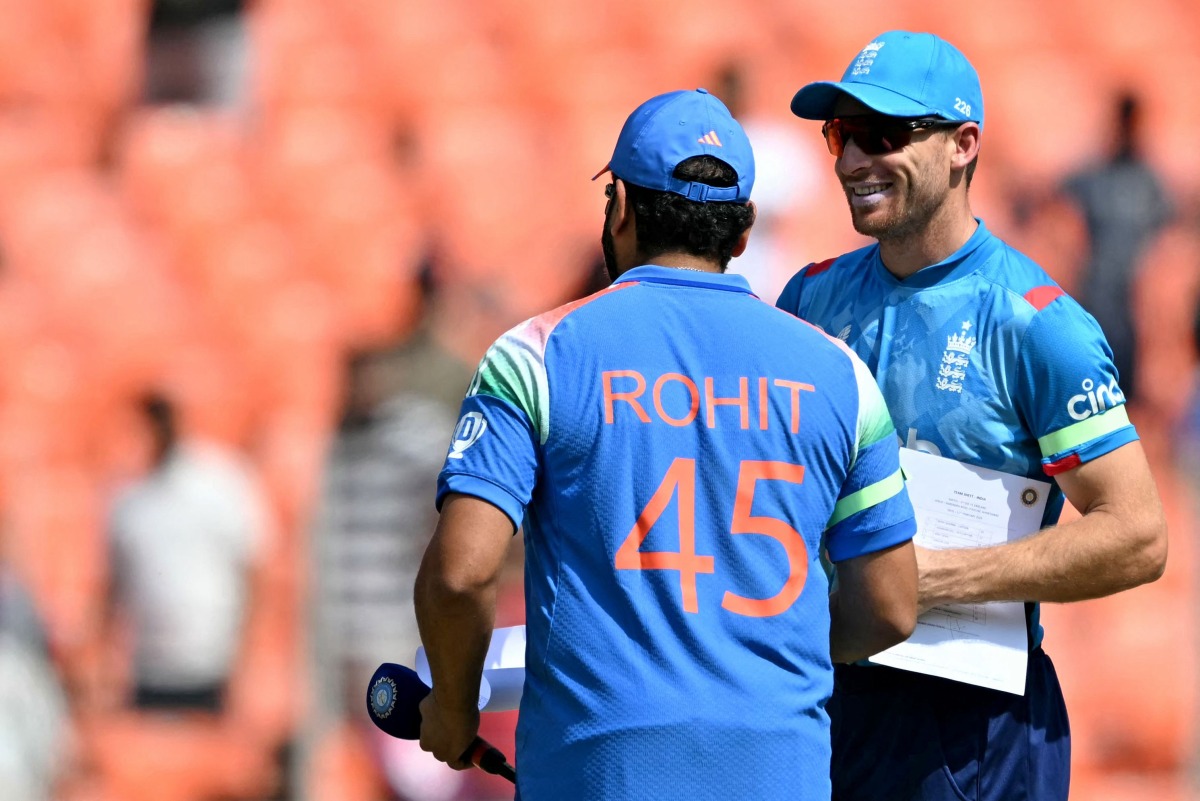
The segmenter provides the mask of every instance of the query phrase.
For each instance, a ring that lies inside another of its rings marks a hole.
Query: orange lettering
[[[795,434],[800,432],[800,391],[804,391],[815,392],[815,386],[810,384],[780,379],[775,379],[774,386],[789,388],[791,396],[791,432]]]
[[[630,370],[623,371],[603,371],[602,377],[606,424],[614,424],[614,405],[616,401],[624,401],[631,405],[641,422],[650,424],[651,420],[644,409],[636,399],[642,395],[646,386],[645,378],[638,372]],[[635,382],[635,390],[626,392],[615,392],[612,387],[612,381],[616,378],[633,378]]]
[[[653,391],[653,399],[655,407],[659,415],[664,421],[673,426],[682,427],[691,424],[696,418],[700,404],[699,391],[696,385],[690,378],[678,373],[668,373],[659,377],[655,384]],[[686,387],[690,397],[690,410],[684,418],[673,418],[664,409],[662,403],[662,389],[667,382],[672,380],[677,381]]]
[[[759,425],[760,430],[767,430],[768,426],[768,413],[767,392],[768,380],[765,376],[758,379]]]
[[[618,570],[656,570],[679,571],[683,611],[698,614],[697,573],[712,574],[714,570],[714,557],[697,555],[695,549],[695,510],[696,468],[694,459],[676,458],[614,556],[614,567]],[[676,494],[678,490],[678,518],[679,552],[641,552],[639,548]]]
[[[735,398],[715,398],[714,379],[710,377],[705,377],[705,397],[707,426],[715,429],[715,407],[721,405],[732,405],[740,408],[740,428],[744,430],[749,429],[749,385],[748,378],[744,377],[739,378],[739,395]]]
[[[788,563],[788,576],[777,595],[764,599],[751,599],[726,591],[721,607],[737,614],[753,617],[767,617],[777,615],[789,609],[802,593],[807,576],[807,550],[802,534],[781,519],[752,515],[753,498],[758,481],[780,481],[796,484],[803,483],[805,468],[800,465],[769,461],[744,461],[740,466],[731,533],[735,535],[760,534],[774,538],[783,547]]]

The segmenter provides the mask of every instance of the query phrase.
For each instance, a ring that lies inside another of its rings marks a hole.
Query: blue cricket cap
[[[796,93],[791,103],[791,111],[802,119],[829,120],[840,93],[848,94],[878,113],[898,117],[917,117],[934,116],[954,121],[975,121],[983,128],[984,114],[983,97],[977,72],[961,51],[934,34],[902,31],[889,31],[876,37],[862,49],[845,71],[840,82],[816,82],[806,85]]]
[[[754,160],[751,145],[742,127],[719,99],[701,88],[671,92],[654,97],[639,106],[627,119],[621,131],[609,163],[593,180],[608,171],[631,184],[653,190],[673,192],[699,202],[745,202],[749,200],[754,179]],[[674,177],[675,167],[689,158],[706,155],[717,158],[731,166],[738,175],[737,185],[730,187],[718,187]]]

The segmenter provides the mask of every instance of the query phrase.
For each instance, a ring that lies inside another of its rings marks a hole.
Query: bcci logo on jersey
[[[1098,384],[1089,378],[1081,383],[1082,393],[1072,396],[1067,403],[1067,411],[1073,420],[1082,421],[1095,414],[1099,414],[1112,407],[1124,402],[1125,398],[1117,383],[1116,377],[1108,385]]]
[[[463,453],[480,439],[487,429],[487,422],[481,413],[472,411],[464,415],[457,426],[448,459],[463,459]]]

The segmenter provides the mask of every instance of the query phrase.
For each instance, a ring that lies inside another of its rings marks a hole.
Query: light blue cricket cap
[[[847,68],[840,82],[816,82],[806,85],[796,93],[791,103],[793,113],[804,119],[829,120],[840,94],[846,93],[880,114],[899,117],[917,117],[934,116],[954,121],[975,121],[983,128],[984,114],[983,97],[977,72],[962,52],[935,34],[898,31],[887,32],[873,38],[859,53]]]
[[[721,101],[704,88],[683,90],[659,95],[641,104],[627,119],[621,131],[609,163],[593,180],[608,171],[631,184],[653,190],[673,192],[699,202],[734,202],[745,203],[749,200],[754,180],[754,161],[752,149],[744,130]],[[678,165],[689,158],[706,155],[714,157],[728,164],[738,175],[737,185],[730,187],[716,187],[699,182],[676,178],[673,173]]]

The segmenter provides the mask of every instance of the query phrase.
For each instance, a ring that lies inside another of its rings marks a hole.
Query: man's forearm
[[[479,724],[478,698],[481,675],[494,624],[496,597],[505,554],[513,531],[509,518],[495,506],[470,496],[452,494],[444,500],[438,526],[422,560],[414,590],[417,620],[433,678],[433,692],[421,702],[421,747],[457,770],[469,766],[460,758],[476,734]]]
[[[1107,596],[1159,578],[1165,562],[1165,533],[1152,521],[1131,525],[1100,510],[1065,525],[1047,529],[1020,541],[987,548],[918,552],[920,575],[920,607],[923,611],[944,603],[972,603],[1000,601],[1072,602]]]
[[[1167,550],[1166,522],[1154,480],[1139,442],[1134,441],[1058,476],[1059,484],[1071,504],[1083,514],[1078,520],[1045,530],[1021,540],[989,548],[939,551],[918,550],[921,610],[942,604],[1002,601],[1069,602],[1107,596],[1157,579],[1164,572]]]
[[[429,575],[424,567],[418,576],[415,595],[416,611],[421,638],[429,660],[436,701],[445,709],[460,712],[477,708],[478,690],[495,617],[496,587],[492,585],[480,588],[456,589]]]
[[[481,674],[494,623],[497,592],[505,553],[512,536],[512,524],[502,512],[484,501],[468,496],[451,495],[445,500],[437,528],[422,560],[414,588],[417,621],[434,682],[433,695],[439,706],[456,715],[476,712]]]
[[[830,595],[830,651],[833,662],[853,662],[870,656],[905,640],[912,632],[916,622],[917,598],[917,572],[913,545],[907,541],[889,548],[838,563],[839,589]]]
[[[903,641],[912,632],[900,629],[868,614],[863,610],[849,609],[853,604],[847,601],[844,605],[842,594],[836,591],[830,595],[831,628],[830,633],[830,659],[836,663],[850,663],[864,659]]]

